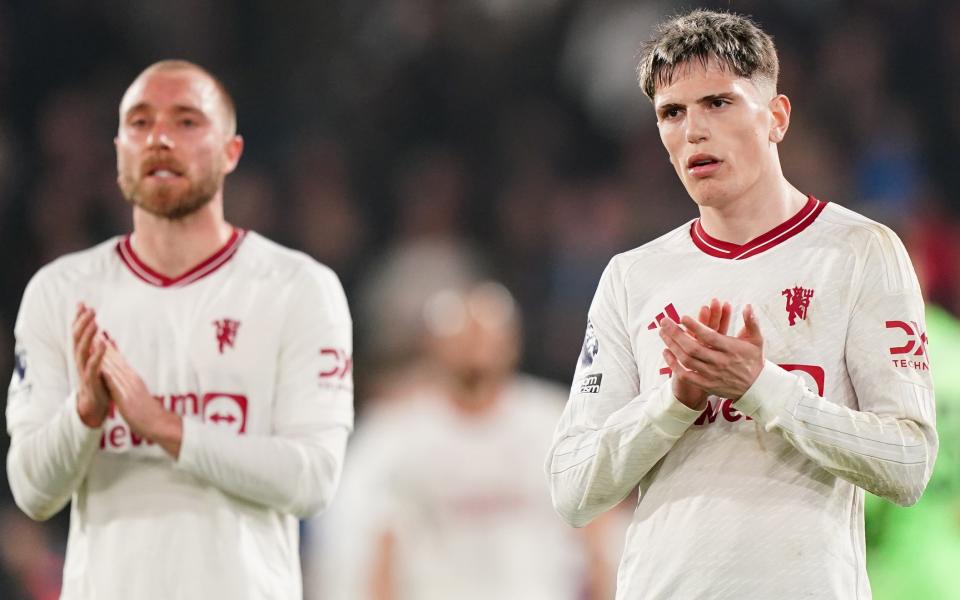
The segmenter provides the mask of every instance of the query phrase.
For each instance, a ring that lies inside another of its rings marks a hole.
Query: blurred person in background
[[[735,14],[698,10],[663,22],[639,61],[640,86],[654,104],[661,139],[676,172],[701,216],[640,248],[613,257],[602,277],[588,315],[587,332],[571,393],[547,461],[555,507],[572,526],[583,526],[636,490],[640,492],[618,575],[617,598],[728,598],[736,600],[808,597],[841,599],[870,597],[865,561],[863,507],[865,490],[905,506],[917,502],[927,484],[937,452],[933,387],[925,349],[924,303],[908,254],[893,231],[854,212],[801,193],[783,175],[777,148],[790,127],[791,101],[777,91],[778,59],[772,39],[750,20]],[[734,315],[743,315],[738,334],[726,335]]]
[[[72,501],[62,599],[301,598],[297,518],[310,516],[328,504],[336,489],[352,419],[351,320],[340,281],[330,269],[253,233],[234,227],[224,219],[223,182],[239,162],[244,142],[237,134],[234,102],[221,82],[199,66],[185,61],[161,61],[145,69],[128,88],[120,104],[116,148],[119,187],[133,208],[133,233],[59,259],[38,272],[26,289],[15,328],[17,356],[5,414],[11,439],[6,471],[16,502],[31,519],[46,520]]]
[[[609,520],[578,533],[566,528],[554,513],[542,481],[542,458],[563,402],[563,389],[514,371],[520,354],[520,317],[513,298],[502,285],[487,282],[442,290],[425,301],[421,313],[425,361],[417,387],[402,387],[366,415],[351,446],[340,497],[316,527],[307,576],[310,597],[319,600],[426,600],[433,599],[572,600],[612,598],[614,574],[608,551]]]
[[[30,520],[14,507],[0,507],[0,598],[7,600],[57,600],[60,596],[63,559],[50,539],[49,532],[39,524]]]

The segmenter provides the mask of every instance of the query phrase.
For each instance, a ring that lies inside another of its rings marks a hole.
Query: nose
[[[710,134],[707,122],[706,116],[694,108],[689,109],[685,119],[686,131],[686,138],[689,143],[696,144],[705,141],[709,138]]]
[[[146,140],[148,147],[156,148],[174,149],[174,143],[172,139],[167,133],[164,124],[156,123],[149,133]]]

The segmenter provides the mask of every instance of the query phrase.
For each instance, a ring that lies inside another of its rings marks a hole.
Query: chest
[[[822,395],[825,391],[825,373],[836,370],[843,362],[844,348],[851,309],[856,297],[856,290],[851,282],[855,277],[853,260],[849,256],[809,253],[802,250],[791,255],[787,253],[761,261],[702,260],[676,264],[667,276],[669,284],[628,294],[629,328],[634,356],[643,382],[655,383],[671,376],[662,357],[663,344],[658,331],[662,320],[668,318],[678,320],[683,316],[697,317],[700,309],[714,298],[732,305],[732,317],[727,335],[736,335],[743,327],[743,311],[748,304],[752,306],[758,319],[763,337],[765,358],[799,374],[807,380],[808,387]]]
[[[416,504],[425,508],[436,519],[452,523],[494,523],[519,519],[549,503],[549,496],[542,483],[542,458],[547,447],[506,422],[499,427],[485,427],[445,428],[429,438],[430,444],[424,444],[410,455],[417,467],[410,470],[410,476],[405,486],[411,498],[416,498]]]
[[[253,283],[237,284],[212,278],[184,288],[155,288],[139,284],[113,286],[93,283],[76,289],[76,296],[65,300],[69,308],[82,301],[96,309],[98,324],[141,378],[153,397],[167,409],[186,418],[198,419],[241,435],[269,431],[283,322],[283,295],[277,290]],[[108,416],[101,448],[113,451],[146,450],[149,444],[139,439],[127,426],[119,412],[113,412]],[[69,332],[65,332],[64,338],[69,345]],[[75,369],[70,368],[71,377],[76,378]]]

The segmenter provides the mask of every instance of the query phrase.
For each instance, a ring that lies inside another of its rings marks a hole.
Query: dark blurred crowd
[[[357,325],[358,406],[361,410],[380,368],[402,362],[403,342],[392,343],[392,304],[401,312],[405,290],[419,289],[429,274],[419,264],[450,252],[464,253],[514,293],[524,313],[524,370],[564,382],[570,378],[582,338],[586,311],[602,269],[612,255],[650,240],[697,215],[660,145],[652,109],[635,82],[635,54],[662,16],[692,7],[690,2],[619,0],[367,0],[310,2],[5,0],[0,6],[0,234],[6,247],[0,277],[0,375],[12,372],[12,327],[27,278],[53,258],[130,230],[130,212],[117,190],[113,146],[119,99],[125,87],[145,65],[162,58],[190,58],[220,76],[235,95],[246,151],[238,171],[227,179],[225,201],[228,220],[308,253],[334,268],[345,282]],[[695,3],[753,15],[775,38],[781,58],[780,90],[794,102],[793,125],[780,150],[786,176],[802,190],[865,213],[893,226],[907,242],[930,299],[960,313],[960,197],[953,182],[960,127],[960,4],[947,1],[756,0]],[[57,542],[30,539],[23,546],[36,549],[35,569],[57,569]],[[385,261],[412,263],[399,281],[384,281]],[[0,508],[10,504],[5,477],[0,489]],[[7,563],[0,578],[23,578]],[[6,452],[5,426],[0,451]]]

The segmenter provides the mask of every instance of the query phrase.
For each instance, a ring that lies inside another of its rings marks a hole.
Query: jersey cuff
[[[182,418],[182,424],[180,446],[180,450],[176,462],[176,466],[189,472],[195,472],[198,452],[198,437],[203,434],[199,431],[202,427],[202,422],[196,419],[190,418]]]
[[[769,360],[765,360],[760,374],[753,384],[734,405],[738,411],[763,423],[775,417],[787,404],[797,385],[797,377],[784,370]]]
[[[667,380],[647,403],[645,411],[652,424],[658,429],[670,437],[679,438],[692,424],[700,415],[702,411],[692,409],[677,400],[673,394],[671,381]]]

